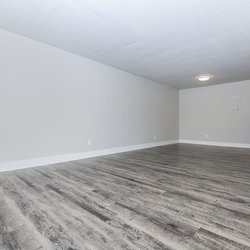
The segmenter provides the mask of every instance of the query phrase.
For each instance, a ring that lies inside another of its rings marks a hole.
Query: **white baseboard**
[[[194,144],[204,145],[217,146],[228,147],[245,148],[250,148],[250,144],[234,143],[219,142],[211,141],[205,141],[189,140],[181,139],[180,138],[179,143]]]
[[[49,165],[58,163],[71,161],[94,157],[99,156],[108,155],[112,154],[125,152],[154,147],[166,145],[174,144],[178,143],[178,140],[173,140],[169,141],[163,141],[143,144],[120,147],[115,148],[103,149],[98,150],[79,153],[68,154],[64,155],[59,155],[39,158],[23,160],[19,161],[6,162],[0,163],[0,172],[2,172],[14,170],[27,168],[41,166]]]

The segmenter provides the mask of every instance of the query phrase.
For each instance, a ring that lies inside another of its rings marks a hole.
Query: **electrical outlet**
[[[89,147],[92,143],[92,141],[90,140],[89,141],[88,139],[87,144]]]
[[[208,139],[209,137],[208,133],[207,135],[206,133],[205,138]]]
[[[156,140],[156,136],[154,134],[153,139]]]

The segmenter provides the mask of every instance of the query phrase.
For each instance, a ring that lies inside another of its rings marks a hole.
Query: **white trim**
[[[234,143],[219,142],[213,141],[205,141],[189,140],[181,139],[180,138],[179,143],[193,144],[206,145],[217,146],[228,147],[245,148],[250,148],[250,144]]]
[[[128,146],[114,148],[104,149],[79,153],[68,154],[64,155],[59,155],[39,158],[17,161],[0,163],[0,172],[2,172],[20,169],[28,168],[32,167],[48,165],[58,163],[72,161],[87,158],[106,155],[131,151],[142,149],[155,147],[160,146],[174,144],[178,143],[178,140],[171,140],[167,141],[163,141],[143,144]]]

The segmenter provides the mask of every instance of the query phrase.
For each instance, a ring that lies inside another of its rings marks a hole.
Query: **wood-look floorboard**
[[[0,173],[0,250],[59,250],[130,249],[203,250],[207,249],[230,250],[245,250],[250,249],[250,149],[240,149],[182,144],[171,145],[113,155],[99,157],[52,165],[9,172]]]

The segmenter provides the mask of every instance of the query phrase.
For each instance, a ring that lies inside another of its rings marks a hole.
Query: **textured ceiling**
[[[250,79],[250,0],[119,0],[0,0],[0,27],[72,52],[135,74],[178,88],[188,88],[202,85],[223,83]],[[200,84],[194,77],[203,73],[213,74],[214,78],[208,82]]]

